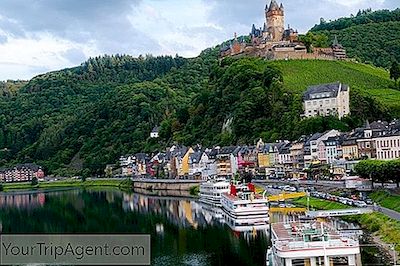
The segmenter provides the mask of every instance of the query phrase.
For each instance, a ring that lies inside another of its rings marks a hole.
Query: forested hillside
[[[129,56],[108,56],[91,59],[78,67],[45,74],[33,79],[13,97],[0,97],[0,156],[2,165],[34,161],[43,165],[51,172],[58,171],[61,175],[64,170],[74,169],[101,173],[105,163],[112,163],[120,154],[139,151],[146,148],[146,142],[149,133],[154,126],[160,124],[161,120],[188,104],[194,94],[196,94],[207,81],[210,66],[207,57],[203,56],[190,60],[177,57],[159,57],[133,58]],[[213,64],[217,56],[213,56]]]
[[[27,81],[23,81],[19,80],[16,81],[10,80],[6,81],[0,81],[0,96],[7,97],[14,95],[15,93],[19,91],[20,88],[27,84]]]
[[[312,28],[310,32],[327,35],[329,40],[333,40],[336,35],[343,46],[345,46],[350,57],[357,58],[361,61],[371,63],[377,66],[389,68],[393,60],[400,61],[400,8],[393,11],[383,10],[372,12],[371,10],[361,11],[355,16],[347,18],[343,18],[330,22],[325,22],[323,19],[320,24]]]
[[[108,56],[91,59],[78,67],[49,73],[36,77],[18,91],[0,98],[0,154],[2,166],[23,162],[35,162],[44,166],[48,172],[59,174],[102,174],[106,164],[115,162],[121,154],[143,151],[149,152],[160,149],[172,143],[214,145],[228,145],[236,143],[251,143],[261,136],[267,141],[282,139],[295,139],[301,135],[333,128],[347,130],[368,120],[389,118],[400,113],[399,92],[388,89],[392,84],[386,72],[373,67],[349,62],[307,61],[268,62],[261,59],[251,58],[218,60],[217,49],[208,49],[195,59],[160,57],[133,58],[129,56]],[[302,110],[301,95],[308,85],[339,80],[349,83],[352,87],[352,102],[353,116],[341,121],[334,118],[320,118],[300,120]],[[150,139],[149,134],[153,127],[161,125],[160,139]]]

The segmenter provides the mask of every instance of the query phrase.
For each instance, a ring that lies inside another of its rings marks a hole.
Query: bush
[[[37,177],[33,177],[31,181],[31,185],[34,186],[38,185],[38,181]]]
[[[199,194],[199,186],[194,186],[190,188],[190,194],[196,196]]]
[[[0,183],[0,191],[4,191],[4,187],[2,183]]]

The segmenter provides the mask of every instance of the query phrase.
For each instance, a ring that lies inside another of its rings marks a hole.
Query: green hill
[[[312,28],[310,32],[327,35],[330,40],[333,40],[336,35],[341,43],[346,49],[350,57],[382,67],[389,68],[393,60],[400,61],[400,8],[392,11],[386,10],[381,10],[373,12],[369,10],[367,11],[361,11],[355,16],[347,18],[343,18],[330,22],[321,21],[321,23]]]
[[[400,116],[400,106],[399,102],[400,96],[400,90],[391,89],[395,86],[389,77],[389,72],[383,69],[364,64],[351,62],[339,61],[305,60],[293,60],[291,61],[277,61],[270,63],[282,70],[284,79],[284,86],[289,90],[300,93],[304,91],[306,87],[313,84],[328,83],[338,81],[348,84],[354,89],[364,95],[373,97],[389,109],[395,116]]]

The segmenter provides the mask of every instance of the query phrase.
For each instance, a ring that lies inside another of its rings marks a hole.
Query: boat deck
[[[358,240],[356,239],[346,237],[342,237],[336,229],[328,223],[322,223],[315,221],[310,223],[301,223],[297,222],[287,223],[280,223],[272,224],[272,232],[275,245],[279,250],[301,250],[327,248],[343,248],[358,247],[359,245]]]
[[[339,238],[340,236],[338,232],[332,227],[327,223],[321,223],[316,221],[311,223],[304,223],[294,222],[285,224],[283,223],[277,223],[272,225],[272,229],[277,241],[278,240],[284,240],[290,242],[295,242],[301,240],[308,242],[313,242],[313,239],[317,239],[322,240],[321,236],[323,234],[328,238]],[[323,226],[323,232],[321,231]],[[324,240],[327,241],[328,239]]]

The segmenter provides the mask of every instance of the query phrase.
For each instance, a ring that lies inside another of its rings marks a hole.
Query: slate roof
[[[223,147],[219,150],[219,154],[237,154],[240,150],[241,149],[240,146],[230,146],[226,147]]]
[[[304,145],[306,146],[310,146],[312,140],[313,141],[319,139],[322,135],[323,137],[323,133],[316,133],[311,135],[309,135],[311,136],[307,138]]]
[[[262,31],[261,29],[257,29],[254,24],[253,24],[251,33],[249,34],[255,37],[261,37],[262,35]]]
[[[149,159],[147,154],[143,153],[138,153],[135,155],[137,160],[140,161],[147,161]]]
[[[189,155],[189,161],[192,163],[198,163],[201,159],[203,152],[195,152]]]
[[[319,99],[335,97],[337,97],[340,88],[341,86],[342,91],[347,91],[349,88],[349,86],[341,83],[339,82],[335,82],[337,83],[322,84],[308,87],[308,88],[303,97],[304,100],[312,100],[311,95],[322,93],[330,93],[330,97],[321,97],[317,99]]]
[[[219,153],[219,149],[215,148],[211,149],[211,150],[206,152],[207,156],[211,159],[215,159],[218,153]]]
[[[290,151],[291,143],[287,142],[284,142],[283,145],[281,145],[278,149],[280,154],[290,154]]]

